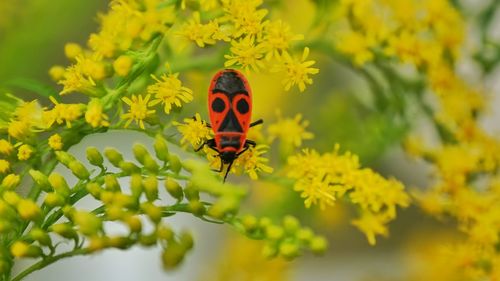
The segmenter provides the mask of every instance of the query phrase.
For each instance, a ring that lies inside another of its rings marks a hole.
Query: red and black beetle
[[[229,164],[224,178],[224,182],[235,159],[250,147],[257,145],[254,141],[246,139],[247,133],[249,128],[259,124],[263,123],[262,118],[250,124],[252,109],[252,91],[246,78],[239,71],[231,69],[220,70],[212,79],[208,92],[208,107],[211,125],[209,125],[212,129],[214,133],[214,139],[209,139],[200,147],[196,151],[201,149],[205,145],[216,151],[221,160],[221,167],[219,171],[222,171],[224,164]]]

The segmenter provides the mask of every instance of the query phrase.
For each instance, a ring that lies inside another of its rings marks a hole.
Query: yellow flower
[[[182,106],[182,102],[187,103],[191,102],[193,99],[193,95],[192,90],[186,87],[182,86],[182,82],[178,78],[178,73],[173,74],[163,74],[159,80],[156,76],[152,75],[152,78],[157,81],[155,84],[151,85],[147,88],[148,94],[154,95],[154,99],[148,104],[151,106],[161,103],[164,105],[164,110],[166,114],[169,114],[171,110],[173,105],[180,107]]]
[[[49,146],[54,150],[61,150],[63,145],[61,136],[59,134],[55,134],[50,137],[49,136],[48,142]]]
[[[103,107],[99,99],[92,99],[87,106],[87,109],[85,114],[85,118],[86,122],[92,126],[94,128],[100,127],[100,126],[104,127],[108,127],[109,125],[108,116],[104,113],[103,112]]]
[[[205,44],[212,45],[216,43],[212,36],[214,31],[213,26],[209,24],[205,25],[200,22],[200,12],[194,12],[191,19],[181,27],[181,31],[178,34],[190,40],[195,42],[199,47],[205,47]]]
[[[290,46],[291,42],[301,40],[303,39],[303,35],[294,35],[290,30],[290,26],[282,21],[280,20],[275,20],[270,22],[265,26],[264,30],[264,34],[263,45],[267,52],[266,57],[268,60],[274,57],[279,58],[283,52],[286,52]]]
[[[235,168],[242,167],[244,173],[248,174],[252,180],[258,180],[258,173],[262,172],[267,173],[273,173],[273,168],[267,165],[270,159],[260,156],[266,153],[269,148],[267,145],[258,145],[254,147],[251,147],[237,158],[234,165]]]
[[[181,145],[185,145],[188,141],[192,146],[192,147],[196,149],[201,146],[204,142],[206,140],[212,136],[212,130],[207,126],[206,122],[202,120],[200,114],[196,112],[194,118],[184,118],[184,124],[176,122],[172,122],[182,134]]]
[[[19,160],[28,160],[32,155],[34,151],[32,147],[30,145],[24,144],[20,146],[18,150],[18,154],[17,155]]]
[[[262,4],[263,0],[224,0],[222,1],[224,12],[225,10],[226,16],[222,19],[231,21],[234,25],[235,33],[232,37],[237,38],[241,36],[248,36],[253,37],[261,35],[265,22],[261,22],[268,13],[267,9],[256,9]]]
[[[71,122],[77,120],[82,114],[82,106],[79,104],[65,104],[57,102],[54,97],[50,96],[49,98],[52,102],[55,105],[53,109],[45,111],[42,113],[43,122],[47,128],[50,128],[54,123],[61,124],[65,122],[68,128],[71,128]]]
[[[59,93],[62,95],[73,92],[77,92],[82,91],[82,92],[87,91],[92,88],[96,85],[92,77],[86,76],[84,75],[80,66],[76,65],[73,65],[65,69],[65,71],[62,79],[58,80],[58,84],[63,85],[63,90]]]
[[[8,141],[4,139],[0,139],[0,154],[6,155],[10,155],[12,152],[14,148],[12,144]]]
[[[284,85],[286,91],[290,90],[292,86],[297,85],[302,93],[306,89],[306,84],[311,85],[314,81],[308,76],[310,75],[320,73],[318,68],[309,67],[315,64],[315,61],[313,60],[306,61],[309,54],[309,48],[306,47],[303,52],[301,60],[297,60],[291,57],[288,52],[284,52],[280,59],[282,63],[273,69],[276,71],[285,71],[286,77],[282,82]]]
[[[79,44],[75,43],[66,43],[64,50],[66,57],[70,59],[74,59],[78,56],[83,53],[82,47]]]
[[[123,97],[122,100],[131,107],[127,113],[121,115],[121,119],[128,119],[126,123],[125,122],[125,127],[128,127],[133,120],[138,124],[141,129],[145,129],[144,124],[144,120],[150,115],[155,113],[155,110],[148,109],[148,103],[151,96],[152,95],[148,94],[144,97],[141,95],[135,96],[137,95],[132,95],[131,99],[127,97]]]
[[[354,31],[349,31],[338,36],[338,40],[336,42],[336,46],[339,51],[348,55],[352,56],[356,65],[361,66],[370,61],[374,60],[374,55],[370,48],[374,47],[375,43],[373,39],[366,36],[358,32]]]
[[[9,171],[10,167],[10,163],[6,160],[2,159],[0,159],[0,174],[4,174]]]
[[[298,114],[293,118],[282,118],[280,112],[278,112],[278,119],[276,123],[271,124],[268,128],[268,132],[270,136],[270,142],[277,138],[288,147],[299,147],[302,145],[302,141],[305,140],[312,139],[314,135],[306,130],[306,128],[310,123],[306,120],[302,120],[302,115]]]
[[[383,217],[374,215],[368,212],[364,212],[360,218],[352,221],[353,226],[354,225],[361,231],[365,234],[370,245],[376,245],[376,235],[380,235],[387,236],[388,232],[386,225],[386,221]]]
[[[28,122],[24,121],[12,120],[8,125],[8,132],[9,136],[13,137],[20,140],[23,139],[31,134],[30,125]]]
[[[264,64],[262,61],[264,54],[264,49],[262,43],[255,43],[255,39],[249,36],[247,36],[242,39],[238,40],[233,40],[231,43],[231,49],[230,47],[231,54],[224,56],[227,60],[223,66],[228,67],[235,65],[239,65],[247,72],[251,69],[257,72],[262,68],[264,68]]]
[[[123,55],[119,57],[113,62],[113,68],[115,72],[118,76],[124,77],[128,75],[131,69],[133,64],[133,59],[129,56]]]
[[[52,66],[49,70],[49,75],[53,81],[57,82],[64,78],[64,75],[65,71],[64,67],[59,65],[54,65],[56,66]]]
[[[31,126],[29,127],[37,126],[41,126],[42,113],[42,109],[37,100],[34,100],[30,102],[24,102],[15,109],[14,116],[15,116],[17,120],[22,121],[27,123]]]
[[[3,178],[1,185],[6,189],[12,190],[13,189],[18,186],[21,180],[21,178],[19,175],[13,174],[9,174]],[[16,194],[18,193],[13,193],[17,199],[20,196]],[[7,201],[5,198],[6,195],[4,193],[4,199]],[[16,201],[16,199],[13,199],[13,201]]]

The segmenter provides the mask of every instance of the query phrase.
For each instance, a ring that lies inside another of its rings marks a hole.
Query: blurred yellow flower
[[[285,52],[289,49],[291,42],[301,40],[305,37],[302,35],[296,35],[291,32],[289,25],[281,20],[272,20],[265,26],[264,30],[263,45],[266,50],[266,54],[265,58],[269,60],[273,58],[278,58]]]
[[[254,38],[250,36],[247,36],[241,39],[232,41],[230,50],[232,54],[223,56],[227,59],[224,65],[226,67],[237,65],[244,69],[247,73],[251,69],[257,72],[264,67],[264,63],[262,60],[265,51],[264,46],[260,43],[256,43]]]
[[[10,170],[10,164],[7,160],[3,159],[0,159],[0,174],[4,174]]]
[[[28,160],[32,155],[34,151],[32,147],[30,145],[24,144],[19,147],[17,156],[19,160],[23,161],[24,160]]]
[[[10,155],[12,152],[14,148],[12,144],[8,141],[4,139],[0,139],[0,153],[4,155]]]
[[[278,118],[277,122],[270,124],[267,130],[270,138],[271,143],[274,139],[278,139],[284,144],[288,147],[296,148],[301,146],[303,140],[308,140],[313,138],[314,136],[311,132],[305,131],[309,124],[308,120],[302,120],[302,114],[296,114],[294,118],[283,118],[278,110],[277,114]]]
[[[267,145],[258,145],[254,147],[251,147],[245,152],[238,157],[235,161],[234,167],[237,169],[238,167],[242,167],[244,173],[248,174],[251,179],[256,180],[258,179],[258,173],[262,172],[267,173],[273,173],[273,168],[267,165],[269,159],[261,156],[266,153],[269,148]]]
[[[105,127],[109,126],[108,116],[103,112],[103,107],[99,99],[91,99],[91,100],[87,106],[85,117],[86,122],[92,126],[94,128],[100,127],[101,126]]]
[[[132,95],[131,98],[127,97],[123,97],[122,100],[130,107],[127,113],[121,115],[121,119],[128,119],[124,126],[125,128],[129,126],[132,121],[134,121],[138,124],[141,129],[145,129],[144,120],[150,115],[155,113],[155,110],[150,110],[148,107],[149,100],[152,95],[148,94],[144,97],[141,95],[135,96],[137,95]]]
[[[82,106],[79,104],[69,104],[59,103],[54,97],[50,96],[49,98],[54,105],[53,109],[49,110],[45,110],[42,115],[43,122],[46,128],[50,128],[54,123],[61,124],[65,122],[68,128],[71,128],[71,122],[77,120],[82,114]]]
[[[49,146],[54,150],[58,150],[62,149],[63,144],[62,139],[60,135],[56,133],[56,134],[53,135],[49,137],[48,142]]]
[[[361,218],[352,221],[353,226],[354,225],[361,231],[365,234],[370,245],[376,245],[376,235],[388,236],[388,231],[386,225],[387,219],[382,216],[378,216],[373,214],[369,212],[366,212],[361,215]]]

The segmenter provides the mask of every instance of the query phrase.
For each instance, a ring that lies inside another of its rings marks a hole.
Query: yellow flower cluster
[[[222,8],[222,16],[208,19],[208,23],[203,23],[202,18],[210,16],[209,12],[205,15],[197,11],[192,13],[192,17],[188,21],[181,25],[178,35],[196,43],[200,48],[215,44],[220,41],[230,43],[230,54],[225,54],[226,61],[224,67],[238,66],[248,72],[251,70],[257,72],[263,69],[268,69],[285,74],[283,83],[287,91],[297,84],[301,92],[305,90],[306,86],[312,84],[312,79],[308,76],[319,73],[319,69],[311,67],[316,61],[308,60],[309,48],[304,48],[302,59],[297,59],[289,54],[293,42],[304,39],[302,35],[297,35],[292,32],[290,26],[281,20],[267,20],[266,15],[270,12],[266,9],[261,7],[263,0],[223,0],[220,7],[213,5],[213,11],[218,11]]]
[[[294,190],[301,193],[301,197],[305,198],[304,204],[307,208],[317,204],[323,209],[328,205],[333,205],[336,200],[345,196],[360,209],[361,218],[353,221],[354,225],[364,232],[370,244],[375,244],[375,235],[387,235],[387,230],[385,225],[396,217],[396,207],[407,207],[409,203],[409,196],[405,193],[403,185],[395,179],[386,179],[369,168],[361,168],[359,161],[357,156],[348,152],[340,155],[338,144],[332,153],[320,154],[313,150],[306,149],[300,154],[289,157],[288,162],[288,176],[296,181],[294,185]]]

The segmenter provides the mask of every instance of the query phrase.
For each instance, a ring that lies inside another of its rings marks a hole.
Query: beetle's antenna
[[[229,172],[230,172],[232,165],[234,161],[230,162],[227,169],[224,177],[223,182],[225,182]]]

